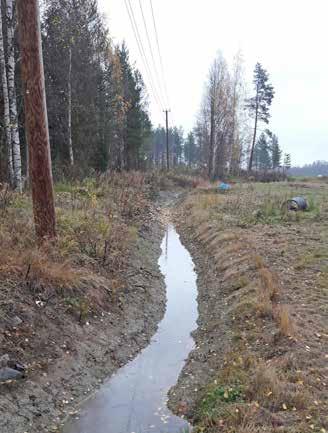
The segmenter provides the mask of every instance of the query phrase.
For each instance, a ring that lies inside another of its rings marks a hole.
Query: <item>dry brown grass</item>
[[[273,312],[272,303],[269,298],[266,297],[262,294],[258,299],[256,306],[257,313],[258,317],[265,318],[272,318],[273,316]]]
[[[262,268],[265,266],[263,258],[259,255],[254,255],[253,257],[253,261],[257,269],[261,269]]]
[[[326,249],[306,248],[303,242],[299,257],[295,252],[295,233],[302,233],[310,245],[318,244],[316,232],[322,231],[326,234],[327,226],[324,220],[320,219],[321,226],[310,227],[306,233],[308,221],[314,222],[314,214],[312,210],[297,217],[280,211],[281,200],[287,194],[294,194],[286,185],[254,185],[253,190],[245,185],[223,197],[221,204],[210,198],[201,199],[209,219],[202,224],[203,233],[197,239],[216,267],[219,292],[224,301],[224,317],[216,322],[215,327],[220,328],[220,320],[224,320],[223,325],[227,326],[224,338],[232,337],[229,349],[243,359],[248,351],[255,361],[249,367],[233,358],[225,359],[224,365],[220,362],[217,373],[218,383],[221,387],[239,387],[244,393],[243,403],[219,401],[210,416],[210,424],[206,424],[209,418],[204,417],[205,423],[201,432],[214,433],[221,431],[228,433],[261,431],[289,433],[325,432],[328,426],[327,407],[325,398],[326,376],[322,361],[325,352],[326,342],[323,332],[326,322],[321,318],[319,323],[320,312],[326,313],[327,257]],[[188,214],[190,233],[199,234],[197,224],[192,223],[194,205]],[[241,275],[249,280],[242,290],[233,291],[241,286],[238,281]],[[239,253],[248,257],[244,264],[239,264],[235,260]],[[318,304],[318,311],[304,303],[312,299]],[[289,308],[296,312],[304,311],[304,319],[297,313],[294,319]],[[313,281],[312,290],[308,290],[308,281]],[[327,212],[325,197],[321,196]],[[290,302],[292,306],[283,304],[279,302]],[[300,284],[294,286],[297,277]],[[197,424],[202,428],[202,419]],[[310,369],[314,364],[321,366]],[[271,270],[271,260],[275,270]],[[309,271],[306,275],[304,282],[305,270]],[[304,330],[299,326],[304,323]],[[301,272],[293,272],[295,268]]]
[[[224,248],[224,250],[225,254],[229,255],[231,254],[235,254],[245,249],[245,245],[241,242],[234,242]]]
[[[292,383],[289,383],[283,376],[279,376],[275,366],[262,363],[257,366],[253,375],[251,378],[246,394],[249,400],[259,402],[264,407],[272,411],[283,410],[305,409],[310,402],[310,398],[309,394],[298,386]]]
[[[212,193],[214,194],[205,194],[200,197],[197,204],[199,207],[205,210],[211,209],[212,210],[221,204],[223,200],[221,196],[216,193]]]
[[[286,305],[279,305],[279,306],[277,310],[277,318],[279,326],[279,331],[282,336],[291,337],[295,335],[295,327],[292,319],[290,313],[289,307]]]
[[[276,300],[279,294],[279,288],[277,279],[269,269],[264,267],[262,267],[258,269],[259,277],[260,275],[261,285],[263,290],[267,295],[270,299],[272,301]]]
[[[57,239],[53,242],[39,246],[35,237],[32,211],[31,198],[27,195],[13,194],[10,202],[2,211],[0,217],[0,279],[9,279],[16,283],[23,283],[34,289],[40,287],[52,289],[65,296],[69,296],[73,291],[76,296],[83,296],[91,289],[96,287],[105,294],[117,292],[122,285],[122,280],[129,253],[138,236],[138,227],[147,220],[150,206],[149,196],[145,176],[139,173],[103,176],[102,179],[88,179],[76,185],[56,184]],[[120,285],[111,284],[113,280],[120,280]],[[96,296],[101,298],[101,293],[95,292]]]

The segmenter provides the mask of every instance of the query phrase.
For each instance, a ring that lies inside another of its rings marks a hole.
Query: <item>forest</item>
[[[126,43],[116,45],[112,43],[110,32],[99,12],[96,0],[44,0],[41,5],[42,40],[49,128],[53,172],[55,180],[78,177],[82,178],[93,173],[109,171],[162,169],[166,167],[166,130],[162,125],[152,125],[149,112],[149,94],[141,74],[131,61]],[[250,92],[245,81],[244,61],[241,53],[237,53],[231,66],[220,51],[210,68],[205,84],[205,91],[194,128],[190,131],[183,131],[181,126],[170,125],[168,129],[169,155],[170,167],[187,167],[198,170],[212,178],[221,178],[228,175],[237,175],[246,168],[257,170],[277,170],[290,167],[290,155],[283,156],[277,136],[267,128],[261,128],[269,123],[270,107],[274,94],[267,71],[258,63],[254,72],[254,89]],[[24,126],[23,88],[21,78],[20,48],[17,39],[17,24],[14,1],[2,1],[0,39],[1,84],[0,179],[21,191],[28,183],[28,157],[26,133]]]
[[[328,174],[328,162],[326,161],[316,161],[311,164],[306,164],[302,166],[293,166],[289,172],[292,176],[327,176]]]

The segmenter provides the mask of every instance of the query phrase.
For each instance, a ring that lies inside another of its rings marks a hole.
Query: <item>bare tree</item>
[[[6,145],[8,158],[8,166],[10,182],[12,185],[14,181],[14,174],[12,152],[11,134],[10,121],[9,96],[8,91],[8,86],[6,66],[3,31],[2,20],[2,13],[1,2],[0,5],[0,62],[1,72],[2,90],[4,105],[4,125]]]
[[[17,107],[15,83],[15,56],[14,35],[15,25],[13,0],[6,0],[7,35],[7,68],[8,90],[11,134],[12,152],[14,179],[14,185],[17,190],[21,192],[22,190],[22,174],[21,153],[19,136]]]
[[[227,64],[221,52],[220,51],[212,66],[210,72],[208,93],[210,116],[210,138],[209,159],[209,163],[208,167],[209,171],[209,176],[215,178],[223,176],[227,160],[227,148],[230,114],[229,110],[230,108],[230,78]]]
[[[208,97],[210,117],[210,138],[209,142],[208,163],[208,176],[211,177],[213,170],[213,163],[215,140],[215,113],[217,94],[218,90],[217,75],[217,62],[215,61],[211,68],[209,78],[208,93]]]
[[[240,166],[242,154],[241,124],[244,111],[241,103],[244,98],[244,92],[245,90],[243,76],[243,60],[241,51],[238,51],[235,57],[232,71],[231,82],[232,92],[231,99],[231,130],[229,148],[229,154],[228,158],[229,164],[229,172],[232,174],[237,174]]]
[[[74,166],[74,157],[72,139],[72,88],[71,84],[72,66],[72,50],[70,46],[69,49],[69,53],[68,74],[68,96],[67,94],[68,102],[68,140],[69,154],[70,164]]]
[[[40,26],[39,5],[39,0],[18,0],[17,4],[20,39],[21,61],[22,78],[24,89],[25,118],[29,148],[30,179],[32,190],[33,208],[36,233],[40,240],[54,238],[56,234],[55,229],[55,217],[54,198],[50,150],[46,102]]]

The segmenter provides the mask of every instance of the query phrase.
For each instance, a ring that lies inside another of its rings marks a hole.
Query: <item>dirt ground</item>
[[[235,186],[230,195],[220,196],[212,190],[198,191],[188,197],[178,211],[176,220],[182,240],[192,255],[198,276],[199,304],[198,328],[194,333],[195,349],[190,355],[176,385],[170,392],[170,407],[176,413],[187,417],[195,426],[195,432],[278,432],[299,433],[328,431],[328,317],[327,313],[328,297],[328,213],[327,200],[328,188],[326,184],[287,184]],[[285,212],[282,207],[286,197],[304,194],[310,203],[310,210],[303,214]]]
[[[198,329],[194,332],[195,348],[190,354],[176,386],[171,389],[169,405],[174,412],[191,420],[196,433],[205,432],[254,433],[266,431],[273,433],[324,433],[328,431],[328,246],[328,186],[324,184],[269,184],[235,185],[228,195],[218,195],[212,188],[195,188],[192,193],[166,192],[159,195],[158,208],[150,207],[145,223],[139,229],[135,248],[128,256],[124,271],[125,286],[108,294],[108,302],[102,304],[103,299],[94,299],[94,305],[106,305],[84,315],[84,305],[69,304],[47,292],[39,293],[27,278],[14,290],[11,279],[1,282],[0,355],[8,354],[10,359],[28,366],[25,379],[0,385],[0,433],[29,433],[60,432],[60,423],[68,416],[76,413],[80,403],[94,392],[105,379],[147,345],[165,310],[165,287],[157,265],[164,224],[170,214],[162,208],[175,206],[178,200],[183,200],[174,213],[176,225],[182,241],[193,257],[197,274],[199,314]],[[310,209],[305,213],[286,212],[283,205],[287,197],[304,194],[308,199]]]
[[[11,305],[6,305],[6,320],[0,318],[0,337],[1,355],[9,354],[10,358],[27,366],[26,378],[14,382],[2,383],[0,387],[0,433],[39,433],[60,431],[58,425],[69,414],[73,414],[77,409],[79,403],[97,389],[103,380],[134,356],[141,348],[145,347],[154,333],[165,308],[165,293],[163,280],[157,264],[160,253],[160,244],[163,232],[159,211],[154,210],[151,220],[141,228],[135,248],[128,260],[125,277],[126,285],[105,309],[99,309],[82,324],[68,311],[65,303],[55,298],[36,303],[37,296],[34,292],[26,294],[26,286],[14,290],[15,298],[9,297]],[[5,304],[5,295],[0,303]],[[4,286],[0,293],[4,294]],[[13,289],[8,285],[7,290]]]

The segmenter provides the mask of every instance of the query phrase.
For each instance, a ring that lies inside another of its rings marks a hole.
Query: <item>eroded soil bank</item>
[[[125,275],[126,287],[111,295],[112,301],[109,307],[87,318],[86,322],[82,325],[70,315],[65,314],[60,306],[50,301],[41,308],[37,305],[33,308],[25,308],[20,299],[19,291],[14,292],[17,297],[15,305],[20,314],[20,323],[10,327],[7,322],[3,331],[4,338],[15,339],[26,346],[26,353],[29,357],[29,366],[25,379],[0,385],[0,433],[39,433],[60,431],[60,423],[67,415],[75,412],[80,402],[96,390],[102,381],[135,356],[138,351],[147,345],[164,313],[165,305],[165,290],[163,278],[159,271],[158,260],[160,253],[160,243],[164,233],[161,221],[161,211],[152,207],[151,214],[138,233],[137,243],[129,257]],[[29,345],[37,347],[37,351],[29,350]]]
[[[196,348],[190,355],[176,385],[170,392],[169,406],[174,413],[185,416],[195,425],[194,432],[257,433],[261,432],[306,433],[310,432],[325,433],[328,429],[328,379],[327,360],[328,356],[327,287],[327,249],[325,243],[327,232],[327,208],[324,194],[317,197],[319,208],[302,215],[280,215],[281,197],[296,192],[286,184],[284,188],[278,185],[262,192],[246,185],[226,196],[221,196],[212,190],[194,191],[177,210],[176,223],[182,241],[191,254],[196,267],[199,311],[198,328],[194,333]],[[270,210],[268,217],[274,216],[273,224],[262,211],[263,203],[270,200]],[[299,185],[299,193],[309,194],[308,190]],[[254,215],[261,219],[254,223]],[[255,200],[248,200],[250,193]]]

